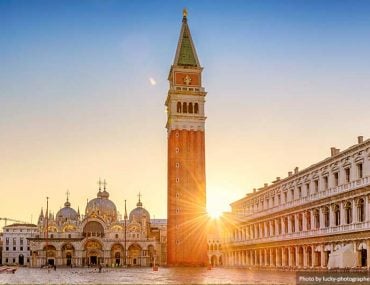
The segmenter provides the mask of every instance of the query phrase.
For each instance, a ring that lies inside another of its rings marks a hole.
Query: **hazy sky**
[[[183,6],[189,9],[189,24],[201,64],[204,68],[203,83],[208,92],[206,107],[206,155],[208,203],[223,210],[229,210],[229,203],[242,197],[254,187],[260,187],[279,176],[284,177],[297,165],[301,169],[329,156],[331,145],[343,149],[356,143],[356,136],[370,137],[370,1],[148,1],[13,1],[1,0],[0,8],[0,216],[29,221],[36,221],[41,207],[46,207],[46,196],[50,196],[50,209],[56,213],[65,201],[65,192],[69,189],[72,206],[84,212],[86,200],[96,197],[98,177],[107,179],[110,196],[122,214],[125,198],[130,210],[136,205],[138,192],[142,193],[143,205],[156,217],[166,217],[167,194],[167,147],[166,116],[164,104],[168,89],[167,75],[174,56],[181,25]],[[157,83],[152,86],[150,78]]]

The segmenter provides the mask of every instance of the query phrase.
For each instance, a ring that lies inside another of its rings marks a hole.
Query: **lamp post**
[[[126,239],[127,231],[127,214],[126,203],[126,199],[125,201],[125,205],[124,222],[125,226],[124,241],[124,256],[125,254],[124,259],[124,265],[127,266],[127,237]]]
[[[48,218],[49,220],[48,214],[49,216],[48,211],[48,203],[49,197],[46,197],[47,201],[46,214],[46,242],[45,249],[46,253],[45,251],[46,260],[45,265],[48,265]]]

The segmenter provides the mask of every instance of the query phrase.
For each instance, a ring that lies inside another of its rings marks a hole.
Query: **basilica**
[[[39,217],[37,226],[38,230],[34,236],[29,238],[31,255],[30,266],[35,267],[40,267],[46,264],[60,266],[90,266],[101,264],[108,266],[150,266],[154,264],[162,265],[166,263],[166,220],[151,220],[149,212],[144,208],[139,195],[139,199],[135,208],[128,215],[125,208],[124,219],[121,219],[115,204],[109,197],[105,182],[103,190],[101,189],[102,183],[99,183],[99,189],[96,197],[87,203],[84,215],[72,208],[68,198],[61,209],[54,215],[47,211],[44,216],[42,209]]]

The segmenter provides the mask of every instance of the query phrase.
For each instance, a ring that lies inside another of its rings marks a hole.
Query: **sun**
[[[208,208],[207,210],[208,216],[212,218],[212,219],[216,219],[220,218],[221,214],[222,215],[223,212],[224,211],[218,208],[212,207],[213,208]]]

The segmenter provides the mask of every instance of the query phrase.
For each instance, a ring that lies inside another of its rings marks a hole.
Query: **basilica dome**
[[[67,198],[67,200],[64,204],[64,207],[57,212],[56,219],[59,220],[63,221],[72,220],[78,220],[79,216],[79,214],[72,208],[70,203]]]
[[[110,200],[109,199],[109,194],[106,190],[102,191],[99,188],[99,191],[97,195],[97,198],[93,199],[87,203],[86,210],[85,209],[86,216],[98,216],[102,217],[105,221],[113,222],[117,220],[117,210],[115,204]]]
[[[148,211],[144,208],[142,207],[142,203],[139,198],[138,204],[137,202],[137,207],[130,212],[129,216],[129,220],[131,221],[135,219],[135,220],[139,222],[140,221],[145,217],[148,220],[146,221],[150,221],[150,215]]]

